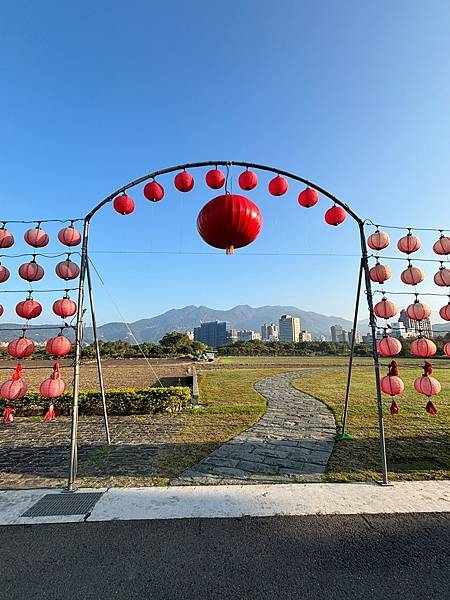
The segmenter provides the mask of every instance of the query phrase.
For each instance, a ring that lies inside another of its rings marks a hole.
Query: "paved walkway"
[[[225,483],[239,483],[305,481],[318,481],[325,469],[333,448],[336,426],[333,414],[323,403],[293,388],[291,384],[292,379],[302,376],[305,372],[290,372],[264,378],[254,386],[268,400],[268,409],[265,415],[254,425],[217,449],[197,464],[184,472],[174,483],[179,484],[200,483],[204,484]]]

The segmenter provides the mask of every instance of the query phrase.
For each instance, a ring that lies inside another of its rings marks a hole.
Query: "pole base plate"
[[[350,434],[347,432],[341,432],[343,433],[336,434],[334,439],[336,440],[334,441],[341,441],[350,440],[352,439]]]

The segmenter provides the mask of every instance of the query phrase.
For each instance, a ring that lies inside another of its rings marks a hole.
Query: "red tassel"
[[[54,420],[56,415],[55,414],[54,405],[55,404],[51,403],[48,410],[45,414],[43,418],[45,421],[49,421]]]
[[[399,413],[399,407],[397,403],[393,400],[390,407],[390,411],[391,415],[395,415]]]
[[[424,375],[431,375],[431,374],[433,371],[431,363],[425,360],[423,370],[424,368]]]
[[[430,400],[429,400],[426,406],[426,410],[430,415],[435,416],[437,415],[437,410],[432,401]]]
[[[388,374],[390,376],[398,376],[398,366],[396,361],[394,360],[390,362]]]
[[[53,371],[53,372],[51,376],[51,379],[56,380],[56,379],[60,379],[61,375],[60,374],[60,365],[58,361],[54,364]]]
[[[3,425],[7,425],[13,422],[14,420],[14,410],[11,406],[7,406],[4,411],[3,416]]]

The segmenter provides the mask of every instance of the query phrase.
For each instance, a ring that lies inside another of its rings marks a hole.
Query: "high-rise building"
[[[339,343],[344,343],[349,342],[349,333],[345,330],[343,329],[341,325],[336,324],[330,327],[331,332],[331,336],[332,342]]]
[[[311,342],[312,340],[312,335],[309,331],[303,330],[302,329],[300,336],[300,340],[303,342]]]
[[[252,330],[239,330],[241,331],[237,331],[237,340],[240,341],[245,341],[260,340],[261,338],[261,334],[256,332]]]
[[[282,315],[279,320],[279,339],[282,341],[294,342],[298,342],[300,338],[301,324],[299,317],[293,317],[290,315]]]
[[[279,339],[278,326],[274,323],[265,323],[261,325],[261,339],[264,341],[275,341]]]
[[[237,337],[232,335],[233,330],[229,331],[229,327],[227,322],[212,321],[214,322],[207,322],[203,323],[198,327],[194,328],[194,340],[202,342],[211,348],[216,348],[233,343],[233,337]]]
[[[400,315],[398,321],[404,325],[406,332],[413,333],[413,335],[417,336],[421,334],[426,337],[431,338],[433,337],[433,333],[432,326],[430,319],[428,318],[421,321],[411,320],[408,316],[406,310],[403,309],[400,311]]]
[[[363,343],[362,342],[362,336],[360,332],[356,331],[355,338],[355,345]],[[348,334],[348,340],[349,344],[352,344],[353,334],[353,328]]]

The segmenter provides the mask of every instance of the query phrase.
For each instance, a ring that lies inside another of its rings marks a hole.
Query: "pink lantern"
[[[427,338],[423,337],[419,337],[411,343],[410,352],[415,356],[423,358],[427,358],[432,356],[436,354],[437,349],[435,343],[431,340]]]
[[[444,320],[449,321],[450,321],[450,301],[448,304],[442,307],[441,308],[439,312],[440,317]]]
[[[319,199],[318,192],[314,189],[309,187],[300,192],[298,197],[298,201],[299,205],[303,207],[308,208],[312,207],[317,204]]]
[[[35,345],[33,341],[24,337],[13,340],[8,344],[7,351],[12,357],[19,359],[26,358],[32,355],[35,349]]]
[[[77,264],[69,259],[58,263],[55,269],[56,274],[61,278],[65,280],[71,280],[76,278],[80,275],[80,270]]]
[[[397,376],[393,375],[387,375],[381,379],[381,388],[384,393],[393,396],[401,394],[404,390],[405,386],[401,378]]]
[[[27,391],[27,384],[23,381],[21,372],[23,369],[22,365],[17,365],[15,370],[10,380],[3,383],[0,387],[0,396],[10,401],[15,400],[21,398],[26,395]]]
[[[49,339],[46,344],[46,350],[50,355],[57,356],[64,356],[70,353],[72,349],[72,344],[70,340],[66,337],[61,334],[61,335],[56,336]]]
[[[54,313],[58,316],[65,318],[70,317],[76,314],[77,310],[77,304],[67,296],[54,302],[52,308]]]
[[[20,277],[25,280],[30,282],[37,281],[41,280],[44,276],[44,269],[34,260],[27,263],[22,264],[19,268],[18,272]]]
[[[11,247],[14,243],[14,239],[13,235],[9,232],[4,228],[4,227],[0,229],[0,248],[3,248],[2,249]]]
[[[4,283],[5,282],[9,279],[10,275],[10,272],[8,268],[0,264],[0,283]]]
[[[58,234],[58,240],[63,244],[70,247],[76,246],[80,244],[81,240],[81,235],[79,231],[75,229],[73,225],[68,226],[70,227],[66,227],[60,230]]]
[[[386,335],[378,341],[377,346],[377,350],[378,354],[384,357],[388,357],[398,355],[401,351],[402,347],[401,342],[397,339]]]
[[[283,177],[278,175],[272,179],[269,183],[269,193],[274,196],[279,196],[283,195],[287,192],[288,188],[288,181]]]
[[[450,237],[448,237],[443,235],[434,243],[433,247],[433,251],[437,254],[440,255],[446,255],[450,254]]]
[[[40,386],[40,393],[42,397],[47,398],[54,398],[58,397],[62,395],[65,389],[65,384],[60,375],[60,367],[58,362],[54,365],[53,372],[51,377],[43,381]]]
[[[450,286],[450,269],[446,268],[442,266],[439,270],[434,276],[434,281],[437,285],[442,287],[446,287]]]
[[[422,269],[417,267],[410,266],[401,273],[401,279],[404,284],[409,285],[416,285],[422,282],[425,278],[425,274]]]
[[[0,317],[3,315],[4,311],[4,309],[2,305],[0,303]]]
[[[397,246],[398,250],[404,253],[409,254],[413,253],[420,249],[421,245],[422,245],[420,239],[410,233],[403,237],[398,241]]]
[[[367,242],[368,246],[373,250],[380,250],[384,249],[389,246],[390,242],[390,238],[388,234],[382,231],[377,230],[369,236]]]
[[[45,247],[49,242],[49,237],[47,233],[42,229],[38,226],[30,229],[25,232],[24,237],[25,242],[34,247],[37,248]]]
[[[431,314],[431,308],[427,304],[420,302],[417,299],[413,304],[409,305],[406,310],[408,317],[412,320],[420,321],[428,318]]]
[[[27,319],[37,318],[42,312],[42,307],[39,302],[36,301],[31,298],[27,299],[27,300],[19,302],[16,306],[16,311],[17,315],[21,318]]]
[[[415,380],[414,385],[416,391],[428,397],[439,394],[441,390],[441,385],[439,381],[433,377],[428,375],[422,375]]]
[[[377,317],[385,319],[388,319],[396,315],[398,310],[397,306],[394,302],[390,301],[384,298],[374,306],[374,312]]]
[[[382,284],[392,276],[391,268],[387,265],[383,265],[377,262],[369,271],[369,277],[373,282]]]
[[[446,343],[443,348],[444,354],[449,357],[450,357],[450,343]]]

